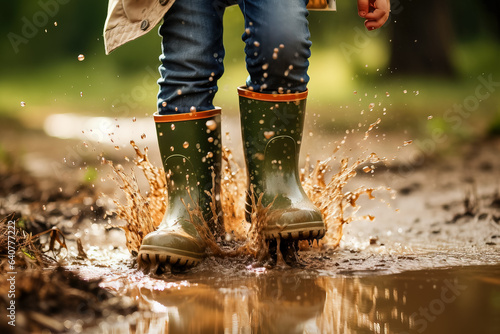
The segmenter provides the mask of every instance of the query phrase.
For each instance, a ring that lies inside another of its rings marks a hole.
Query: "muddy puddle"
[[[276,270],[228,277],[222,274],[212,273],[182,275],[176,278],[157,280],[133,274],[127,278],[129,282],[127,288],[147,311],[108,319],[93,327],[85,329],[86,333],[303,333],[497,333],[500,329],[500,266],[476,266],[410,271],[398,274],[382,275],[376,271],[351,272],[332,277],[320,273],[296,269],[280,271]]]

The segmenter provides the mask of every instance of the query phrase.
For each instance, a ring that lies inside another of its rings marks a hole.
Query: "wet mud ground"
[[[125,246],[126,241],[122,230],[110,226],[121,224],[112,215],[104,218],[111,204],[109,198],[120,197],[116,184],[106,179],[108,172],[98,163],[99,150],[89,150],[63,162],[81,142],[47,137],[42,132],[23,130],[23,138],[15,137],[16,129],[4,129],[1,143],[23,157],[5,158],[1,176],[0,211],[2,218],[12,213],[35,233],[43,232],[47,227],[56,226],[66,238],[67,256],[58,259],[66,272],[74,272],[87,283],[75,283],[64,275],[45,284],[57,287],[36,300],[23,297],[36,295],[37,287],[18,287],[19,299],[16,332],[131,333],[499,333],[500,326],[500,138],[493,138],[461,146],[450,152],[439,152],[412,163],[411,144],[408,151],[395,153],[395,148],[406,139],[389,133],[386,144],[372,143],[374,151],[384,155],[397,154],[399,159],[386,167],[378,166],[373,174],[360,170],[349,186],[390,187],[398,192],[393,200],[387,191],[374,192],[376,199],[358,201],[361,208],[357,215],[374,215],[374,220],[357,220],[344,227],[344,237],[336,250],[318,249],[299,252],[299,261],[283,267],[257,262],[250,257],[228,258],[209,257],[199,266],[187,272],[167,273],[160,277],[150,276],[136,270],[136,265]],[[124,149],[117,151],[110,149],[104,155],[128,167],[122,156],[132,154]],[[322,158],[313,137],[304,144],[303,153],[310,152],[313,159]],[[66,295],[65,283],[87,294]],[[13,330],[2,321],[2,333]],[[56,272],[53,263],[41,270]],[[341,153],[357,157],[356,149]],[[41,240],[45,250],[49,247],[47,238]],[[152,161],[155,154],[151,144]],[[18,284],[24,283],[18,275]],[[78,238],[82,245],[79,253]],[[97,168],[96,174],[88,171]]]

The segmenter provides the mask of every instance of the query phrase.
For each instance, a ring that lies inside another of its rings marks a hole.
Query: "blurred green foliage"
[[[51,113],[70,112],[126,117],[149,115],[155,110],[158,57],[160,53],[160,37],[154,31],[139,39],[123,46],[107,57],[104,53],[102,32],[107,10],[107,0],[23,0],[3,2],[0,24],[2,35],[0,42],[0,115],[19,118],[29,125],[39,126],[45,116]],[[338,1],[338,13],[312,12],[309,17],[313,45],[310,72],[310,109],[323,115],[322,126],[328,128],[341,128],[350,123],[356,124],[361,112],[377,117],[389,111],[383,126],[397,129],[403,126],[415,127],[417,131],[429,131],[427,123],[421,121],[433,114],[436,123],[444,111],[474,92],[478,76],[486,72],[500,82],[498,5],[494,1],[456,2],[445,1],[449,9],[439,15],[451,17],[454,26],[449,37],[452,50],[450,61],[458,74],[453,78],[433,78],[433,72],[401,77],[395,69],[389,69],[391,62],[391,48],[402,47],[391,43],[393,34],[398,28],[398,17],[410,4],[410,0],[394,1],[391,21],[376,34],[364,31],[362,19],[357,16],[356,1]],[[242,40],[243,20],[238,8],[234,6],[226,10],[225,21],[226,73],[219,83],[219,92],[216,103],[229,113],[236,113],[235,87],[242,84],[246,77]],[[488,99],[481,102],[481,107],[465,126],[482,130],[490,127],[488,123],[498,118],[499,90]],[[421,24],[411,28],[425,30],[428,38],[432,38],[433,21],[425,16],[414,20]],[[27,37],[26,26],[33,23],[34,29]],[[78,54],[85,55],[85,61],[78,61]],[[369,111],[369,103],[375,103],[376,107]],[[419,41],[409,46],[419,48]],[[450,125],[442,124],[446,130]]]

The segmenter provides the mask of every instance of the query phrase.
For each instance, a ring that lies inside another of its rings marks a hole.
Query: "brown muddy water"
[[[303,161],[305,186],[334,228],[322,247],[304,248],[298,252],[296,261],[286,266],[276,266],[274,260],[258,261],[250,253],[241,252],[237,257],[209,256],[198,266],[186,272],[167,272],[161,275],[146,275],[138,270],[124,231],[112,226],[126,224],[127,216],[143,218],[141,209],[133,214],[127,211],[127,194],[142,189],[131,206],[157,202],[162,197],[161,182],[151,184],[142,172],[150,171],[154,181],[158,171],[132,162],[137,153],[126,143],[121,142],[112,160],[123,164],[121,179],[107,163],[100,166],[100,181],[94,183],[107,195],[87,202],[94,211],[96,205],[122,211],[118,216],[88,218],[84,216],[77,226],[65,218],[58,223],[63,230],[75,233],[68,240],[69,251],[64,263],[65,268],[76,272],[85,279],[102,278],[100,286],[118,296],[131,299],[139,308],[121,316],[111,311],[100,316],[84,309],[61,320],[60,331],[76,333],[429,333],[500,333],[500,159],[500,139],[471,146],[456,154],[418,164],[402,158],[412,138],[388,137],[378,147],[374,136],[364,134],[371,124],[359,131],[360,139],[343,151],[336,148],[345,138],[322,137],[321,141],[330,144],[319,149],[312,143],[317,137],[310,138],[302,153],[313,152],[309,164],[318,166],[316,159],[327,159],[334,150],[339,159],[332,159],[311,178],[306,177],[307,163]],[[239,161],[236,156],[225,176],[228,203],[234,202],[233,239],[239,239],[248,232],[248,226],[241,224],[240,199],[241,175],[236,166]],[[75,238],[81,238],[87,258],[79,258]],[[110,178],[128,182],[129,186],[117,191],[117,185]],[[136,139],[140,152],[148,145]],[[154,138],[154,133],[145,131],[145,138]],[[132,158],[119,161],[118,155],[127,155]],[[336,187],[327,187],[333,179]],[[351,157],[347,164],[341,157]],[[1,204],[7,207],[9,203],[4,199]],[[161,215],[161,202],[156,213]],[[157,155],[152,146],[151,157]]]
[[[332,277],[321,273],[295,269],[250,272],[245,275],[228,276],[218,273],[189,274],[170,279],[158,280],[133,274],[127,288],[148,311],[106,320],[95,327],[86,329],[87,333],[301,333],[500,333],[500,266],[477,266],[411,271],[398,274],[383,275],[376,271],[355,271]]]

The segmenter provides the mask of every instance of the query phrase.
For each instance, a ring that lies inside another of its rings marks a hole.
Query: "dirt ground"
[[[52,138],[37,130],[30,130],[14,124],[2,129],[2,158],[0,178],[0,217],[5,225],[12,220],[35,236],[31,246],[43,250],[37,253],[24,244],[18,244],[14,267],[8,267],[8,246],[2,245],[2,275],[8,278],[15,269],[15,299],[8,297],[12,284],[2,281],[2,332],[173,333],[462,333],[499,333],[500,327],[500,138],[491,138],[463,145],[447,151],[434,151],[420,156],[418,147],[399,148],[407,139],[396,133],[388,133],[383,142],[371,141],[366,145],[381,156],[398,157],[385,166],[379,165],[373,172],[366,173],[360,168],[346,191],[362,186],[397,190],[397,196],[392,200],[390,190],[376,190],[374,200],[361,199],[358,216],[373,215],[375,220],[357,220],[345,226],[342,240],[338,249],[316,249],[299,252],[300,261],[286,268],[256,262],[252,257],[226,258],[209,257],[199,266],[184,273],[167,273],[160,277],[151,277],[136,270],[136,263],[127,250],[124,232],[113,226],[122,224],[109,212],[113,207],[111,199],[123,199],[116,184],[107,178],[112,172],[98,161],[102,149],[106,158],[132,168],[123,156],[133,154],[126,147],[118,150],[96,143],[83,149],[81,140]],[[311,160],[323,159],[339,139],[324,134],[312,136],[304,145],[303,153],[311,152]],[[363,150],[355,142],[337,154],[357,159]],[[9,326],[5,312],[13,299],[16,304],[16,327]],[[150,143],[152,160],[157,160],[154,147]],[[234,148],[238,146],[237,135],[232,134]],[[41,233],[54,227],[58,230],[35,237]],[[316,142],[328,143],[319,149]]]

